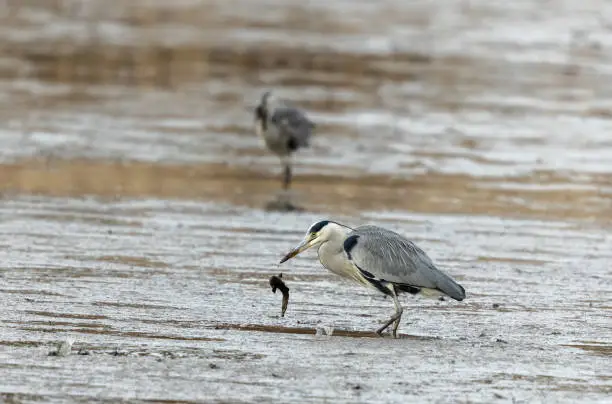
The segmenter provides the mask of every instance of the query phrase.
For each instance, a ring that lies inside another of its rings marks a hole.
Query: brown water
[[[180,1],[171,7],[160,1],[57,1],[41,3],[8,1],[1,16],[0,107],[0,296],[0,401],[11,402],[457,402],[608,402],[612,393],[612,235],[612,97],[612,4],[595,0],[499,3],[487,1],[330,2],[234,1]],[[311,251],[280,267],[275,264],[314,221],[328,217],[351,225],[374,223],[401,232],[418,243],[468,290],[463,303],[406,297],[401,339],[376,338],[372,332],[392,313],[392,301],[342,281],[323,270]],[[293,199],[305,212],[275,212],[264,209],[280,188],[278,160],[263,149],[252,130],[252,108],[265,88],[272,88],[306,108],[319,126],[312,148],[297,155]],[[280,272],[291,291],[287,314],[280,318],[281,295],[271,293],[267,278]],[[75,338],[72,355],[63,358],[46,355],[68,336]],[[320,328],[332,327],[333,336],[314,335]]]

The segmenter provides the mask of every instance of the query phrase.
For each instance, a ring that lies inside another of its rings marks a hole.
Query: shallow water
[[[0,59],[0,97],[12,107],[0,109],[0,263],[0,335],[1,399],[8,402],[140,401],[159,402],[577,402],[606,402],[612,393],[612,273],[610,269],[612,172],[610,56],[612,6],[600,1],[494,4],[484,1],[428,2],[311,2],[308,10],[294,1],[181,2],[171,9],[162,2],[88,2],[8,3],[0,25],[4,58]],[[468,290],[463,303],[405,296],[401,339],[378,338],[372,333],[393,310],[392,302],[332,276],[321,268],[311,251],[281,266],[276,264],[312,222],[326,217],[352,225],[373,223],[394,229],[414,240]],[[264,208],[279,193],[279,161],[263,150],[251,127],[252,107],[267,86],[307,108],[319,126],[312,148],[298,153],[292,198],[305,212],[272,212]],[[280,272],[291,290],[287,315],[280,317],[281,295],[271,293],[267,278]],[[75,338],[71,356],[46,356],[67,335]],[[315,335],[320,327],[333,327],[333,336]]]

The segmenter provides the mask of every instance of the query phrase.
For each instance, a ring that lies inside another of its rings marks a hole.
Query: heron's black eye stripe
[[[329,221],[325,220],[323,221],[321,221],[315,224],[309,229],[309,233],[317,233],[324,227],[328,224],[329,224]]]
[[[352,259],[351,254],[352,249],[357,245],[357,241],[359,237],[358,235],[354,235],[347,237],[343,244],[343,247],[349,259]]]

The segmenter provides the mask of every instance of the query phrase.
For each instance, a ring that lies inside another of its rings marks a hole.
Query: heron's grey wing
[[[283,132],[288,134],[298,147],[304,147],[309,145],[309,140],[315,125],[312,121],[309,120],[301,110],[291,107],[276,107],[271,117],[271,121]]]
[[[427,254],[412,242],[399,234],[376,226],[360,226],[350,233],[345,242],[344,248],[348,258],[353,262],[366,278],[374,278],[380,281],[385,281],[409,287],[437,289],[457,300],[463,300],[465,293],[464,289],[448,275],[437,268]]]

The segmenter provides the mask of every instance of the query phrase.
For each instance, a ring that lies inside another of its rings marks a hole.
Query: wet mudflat
[[[177,2],[174,9],[151,1],[105,8],[102,1],[50,2],[48,6],[10,2],[0,28],[3,34],[0,96],[12,107],[0,109],[0,245],[0,401],[13,402],[549,402],[606,402],[612,394],[612,235],[611,33],[606,17],[611,6],[596,1],[532,3],[448,2],[388,2],[377,8],[366,2],[314,3],[309,10],[289,2]],[[321,269],[313,251],[277,267],[277,262],[312,222],[326,217],[352,225],[374,222],[412,238],[468,290],[463,303],[405,296],[400,340],[374,337],[373,332],[392,311],[392,301],[338,279]],[[273,212],[264,208],[277,194],[280,182],[278,161],[263,150],[251,129],[251,109],[261,92],[270,85],[307,108],[321,125],[312,148],[297,156],[293,198],[305,212]],[[281,297],[271,292],[268,278],[281,272],[292,293],[286,314],[280,317]],[[66,337],[75,338],[71,356],[47,356]],[[254,3],[274,6],[275,12],[253,12]]]
[[[285,318],[280,318],[280,297],[271,293],[267,278],[275,272],[279,255],[301,237],[301,230],[321,215],[312,213],[282,214],[206,203],[147,200],[109,203],[86,199],[17,198],[3,202],[1,233],[8,244],[3,255],[3,293],[2,362],[5,389],[19,393],[34,389],[39,400],[136,398],[154,400],[268,401],[280,396],[305,402],[386,400],[490,401],[498,397],[532,400],[539,398],[604,400],[610,392],[610,328],[609,233],[599,228],[558,222],[539,222],[445,215],[384,214],[368,212],[349,217],[333,215],[344,221],[382,223],[417,240],[469,289],[469,299],[461,303],[404,297],[407,309],[400,340],[375,338],[372,331],[392,311],[392,302],[329,276],[315,265],[312,255],[296,259],[283,274],[293,293]],[[71,357],[47,357],[52,344],[68,334],[76,339]],[[314,336],[316,327],[333,327],[336,336]]]

